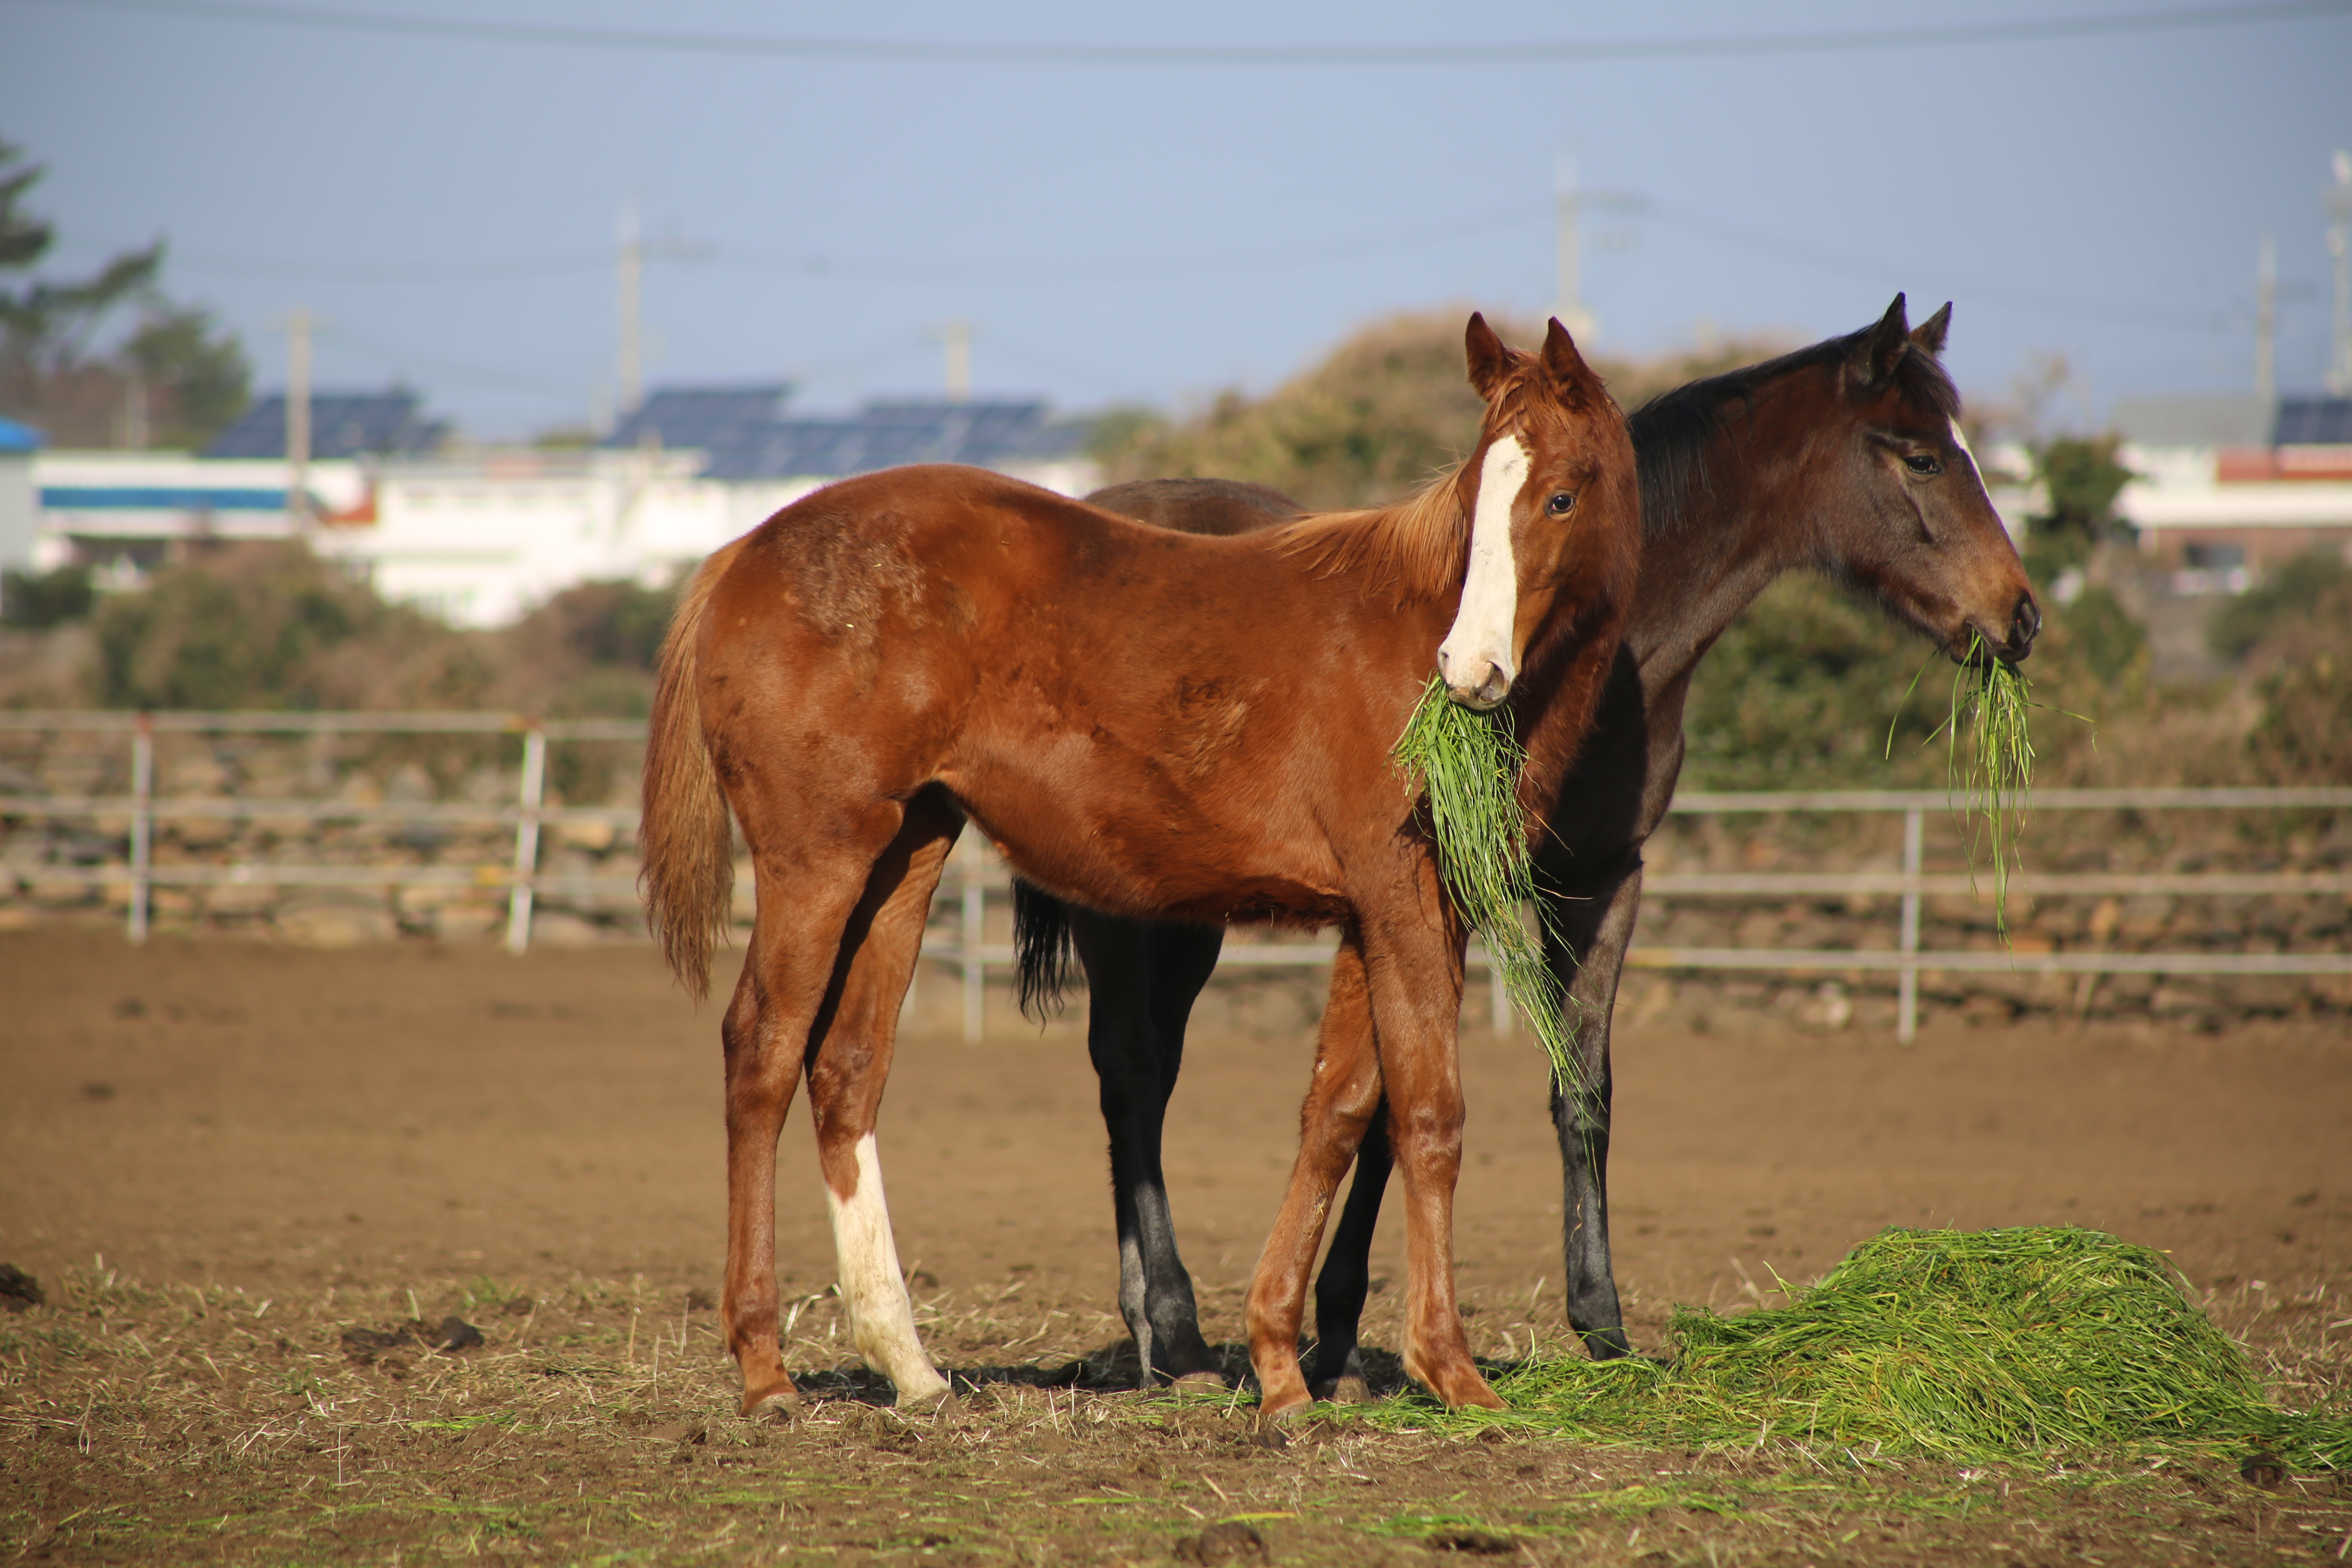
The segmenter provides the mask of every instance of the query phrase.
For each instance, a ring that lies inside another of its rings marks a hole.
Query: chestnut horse
[[[730,1182],[724,1333],[742,1375],[744,1413],[796,1397],[778,1345],[773,1225],[775,1143],[798,1077],[806,1076],[853,1341],[905,1404],[940,1401],[950,1390],[919,1344],[890,1231],[874,1132],[899,1012],[940,871],[968,816],[1036,886],[1117,914],[1213,921],[1267,918],[1341,927],[1334,1016],[1377,1023],[1335,1037],[1307,1098],[1297,1168],[1250,1292],[1251,1346],[1269,1416],[1307,1402],[1296,1352],[1307,1277],[1330,1200],[1384,1091],[1410,1231],[1408,1367],[1449,1405],[1497,1403],[1471,1362],[1452,1292],[1451,1216],[1464,1112],[1454,1048],[1465,949],[1413,794],[1387,757],[1434,665],[1455,700],[1484,708],[1507,701],[1530,753],[1522,800],[1552,799],[1607,679],[1638,568],[1638,493],[1624,419],[1556,321],[1538,355],[1512,353],[1476,315],[1466,331],[1470,378],[1487,405],[1471,458],[1409,502],[1224,540],[1166,532],[982,470],[929,466],[845,479],[788,507],[704,563],[665,642],[646,767],[643,853],[650,910],[675,972],[699,993],[730,905],[729,809],[748,843],[758,894],[749,952],[723,1026]]]
[[[1975,634],[2011,661],[2030,652],[2041,614],[1957,424],[1959,399],[1938,363],[1951,307],[1911,331],[1900,294],[1874,327],[1663,395],[1630,416],[1642,487],[1644,542],[1636,602],[1593,729],[1552,808],[1538,849],[1551,970],[1581,1008],[1580,1095],[1553,1094],[1551,1109],[1563,1158],[1567,1315],[1596,1360],[1627,1353],[1609,1247],[1605,1179],[1610,1134],[1609,1017],[1640,902],[1643,844],[1666,812],[1683,756],[1682,710],[1693,672],[1725,628],[1774,579],[1794,567],[1819,571],[1860,591],[1959,659]],[[1059,905],[1042,891],[1015,885],[1024,1008],[1055,998],[1067,942],[1089,977],[1089,1043],[1110,1140],[1123,1312],[1137,1342],[1144,1377],[1212,1374],[1218,1363],[1201,1337],[1192,1284],[1177,1248],[1159,1153],[1164,1111],[1178,1076],[1189,1009],[1216,964],[1222,932],[1211,926],[1131,921]],[[1316,1385],[1362,1397],[1357,1342],[1372,1232],[1391,1166],[1381,1119],[1374,1118],[1317,1290]],[[1172,528],[1223,535],[1283,525],[1298,509],[1265,487],[1186,479],[1123,484],[1088,498],[1097,504]]]

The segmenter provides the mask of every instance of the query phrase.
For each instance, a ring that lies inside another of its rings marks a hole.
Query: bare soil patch
[[[2243,1474],[2227,1455],[1958,1471],[1919,1463],[1823,1464],[1780,1450],[1690,1455],[1375,1430],[1334,1415],[1278,1453],[1251,1442],[1249,1394],[1212,1400],[1120,1392],[1110,1214],[1094,1083],[1074,1029],[1004,1029],[977,1047],[924,1025],[906,1037],[881,1130],[895,1219],[934,1354],[978,1390],[946,1421],[901,1422],[845,1350],[805,1118],[788,1126],[779,1208],[793,1365],[822,1396],[797,1429],[734,1422],[714,1331],[722,1213],[716,1013],[694,1011],[641,946],[505,954],[424,945],[330,952],[48,930],[0,935],[0,1257],[40,1281],[46,1303],[0,1314],[0,1539],[28,1562],[386,1561],[499,1552],[560,1561],[1170,1562],[1258,1560],[1220,1521],[1249,1524],[1272,1561],[1805,1562],[2328,1561],[2346,1543],[2352,1510],[2336,1479]],[[2334,1024],[2190,1032],[1933,1021],[1916,1047],[1724,1016],[1706,1033],[1632,1024],[1620,1033],[1613,1205],[1635,1342],[1654,1352],[1669,1303],[1774,1300],[1885,1225],[2087,1224],[2167,1250],[2298,1405],[2342,1389],[2352,1320],[2352,1041]],[[1213,1339],[1238,1340],[1240,1295],[1288,1168],[1311,1036],[1196,1038],[1169,1131],[1172,1195]],[[1559,1348],[1557,1173],[1533,1042],[1471,1030],[1463,1049],[1473,1118],[1461,1196],[1460,1272],[1476,1349],[1498,1361]],[[1394,1289],[1374,1296],[1370,1342],[1395,1344]],[[482,1331],[483,1346],[437,1350],[449,1315]],[[1401,1247],[1384,1231],[1374,1270],[1402,1283]],[[414,1340],[355,1357],[346,1330]]]

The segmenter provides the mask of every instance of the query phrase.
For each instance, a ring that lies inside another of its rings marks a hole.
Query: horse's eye
[[[1909,470],[1915,474],[1926,477],[1931,477],[1940,472],[1942,466],[1933,455],[1919,454],[1907,457],[1905,460]]]
[[[1555,516],[1564,516],[1571,510],[1575,503],[1575,497],[1568,492],[1555,492],[1547,502],[1547,513]]]

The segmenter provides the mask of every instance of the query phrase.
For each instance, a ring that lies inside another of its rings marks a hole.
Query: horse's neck
[[[1801,562],[1798,529],[1785,525],[1782,514],[1801,504],[1794,495],[1800,465],[1785,460],[1775,464],[1748,463],[1738,483],[1711,487],[1718,492],[1690,501],[1685,515],[1672,521],[1645,544],[1641,585],[1625,640],[1639,667],[1646,707],[1654,712],[1668,702],[1678,719],[1681,694],[1703,658],[1731,623],[1778,578]],[[1717,458],[1727,471],[1735,459],[1725,453]]]

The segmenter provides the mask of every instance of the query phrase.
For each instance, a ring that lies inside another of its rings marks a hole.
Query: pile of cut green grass
[[[1391,754],[1409,780],[1426,789],[1443,876],[1461,917],[1479,934],[1514,1005],[1528,1017],[1563,1093],[1580,1081],[1572,1053],[1575,1038],[1567,998],[1545,963],[1540,942],[1526,924],[1521,907],[1536,899],[1533,863],[1517,790],[1526,754],[1512,733],[1507,709],[1479,714],[1448,699],[1442,680],[1433,675]]]
[[[2021,1227],[1979,1232],[1890,1229],[1866,1242],[1790,1306],[1729,1317],[1685,1308],[1672,1321],[1678,1352],[1669,1367],[1633,1358],[1598,1364],[1580,1358],[1529,1361],[1495,1382],[1508,1412],[1397,1415],[1418,1424],[1502,1421],[1594,1443],[1743,1447],[1781,1441],[1869,1454],[1919,1454],[1971,1463],[2020,1458],[2048,1451],[2218,1444],[2266,1448],[2297,1469],[2352,1467],[2352,1419],[2282,1412],[2270,1404],[2245,1354],[2190,1299],[2161,1254],[2081,1228]]]

